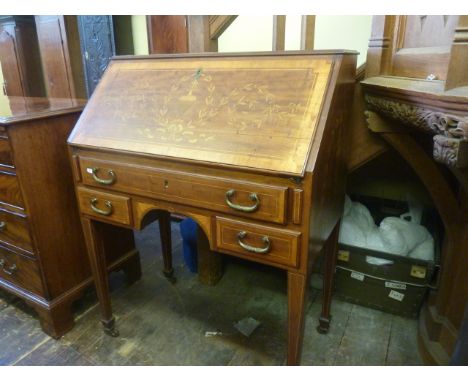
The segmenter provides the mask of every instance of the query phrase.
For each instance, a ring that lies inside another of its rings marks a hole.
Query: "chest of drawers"
[[[116,335],[108,289],[107,275],[102,268],[104,255],[99,246],[102,236],[97,227],[103,224],[139,230],[155,211],[175,212],[192,218],[199,224],[199,265],[215,264],[219,252],[286,270],[288,280],[288,348],[287,363],[292,365],[300,362],[309,274],[313,263],[322,251],[334,254],[344,195],[345,173],[345,124],[353,88],[356,58],[353,52],[330,52],[313,53],[149,56],[113,60],[70,136],[69,141],[82,224],[100,299],[103,321],[109,333]],[[322,330],[327,331],[329,319],[330,283],[327,277],[324,308],[320,322]],[[327,269],[332,273],[334,256],[327,256]]]
[[[0,96],[0,287],[22,298],[38,312],[42,328],[52,337],[59,337],[73,326],[71,305],[92,282],[91,272],[83,237],[73,184],[73,180],[66,141],[84,106],[84,101],[64,99],[28,98]],[[139,262],[133,242],[133,236],[126,231],[121,234],[115,233],[108,232],[113,241],[117,234],[122,245],[118,251],[107,241],[109,265],[114,268],[123,263],[122,258],[127,259],[129,264]]]

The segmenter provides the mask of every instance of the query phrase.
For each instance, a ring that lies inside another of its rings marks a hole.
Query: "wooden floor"
[[[20,300],[0,290],[0,365],[284,365],[286,354],[286,282],[284,272],[230,258],[226,260],[225,276],[215,288],[198,284],[196,275],[191,273],[183,263],[181,241],[177,224],[173,224],[173,244],[177,284],[171,284],[161,274],[162,264],[157,228],[152,224],[136,236],[144,270],[143,278],[131,286],[126,285],[124,275],[117,272],[111,276],[113,306],[121,336],[114,339],[102,333],[99,321],[99,311],[93,289],[76,304],[76,327],[57,342],[42,332],[34,312]],[[320,291],[312,289],[310,306],[308,310],[302,364],[307,365],[422,365],[417,349],[417,321],[358,306],[334,299],[332,307],[333,318],[330,332],[326,335],[318,334],[315,329],[320,308]],[[232,325],[247,316],[262,322],[249,338],[238,332]],[[205,337],[206,331],[223,333],[217,336]]]

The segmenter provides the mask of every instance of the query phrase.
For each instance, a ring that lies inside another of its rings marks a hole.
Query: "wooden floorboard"
[[[284,365],[286,356],[286,279],[285,272],[231,258],[226,260],[226,272],[217,286],[213,287],[198,284],[197,274],[192,274],[184,264],[178,225],[173,224],[174,267],[177,281],[174,285],[163,276],[159,237],[156,225],[151,225],[136,235],[136,242],[141,254],[143,269],[143,279],[128,287],[123,273],[113,273],[110,278],[113,307],[120,333],[119,338],[111,338],[103,333],[99,320],[99,309],[93,288],[75,305],[76,326],[57,342],[43,333],[34,312],[21,301],[4,292],[0,292],[0,365]],[[321,292],[312,288],[307,314],[302,365],[422,365],[416,346],[417,321],[396,316],[334,299],[332,305],[332,324],[327,336],[316,332],[317,320],[321,306]],[[262,323],[249,338],[234,329],[235,321],[251,316]],[[205,337],[205,332],[219,332],[218,336]]]

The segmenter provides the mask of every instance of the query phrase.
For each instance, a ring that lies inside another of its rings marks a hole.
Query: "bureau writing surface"
[[[332,65],[332,60],[280,60],[269,57],[259,57],[254,63],[247,59],[226,60],[221,58],[210,57],[202,59],[182,61],[170,59],[140,61],[137,65],[131,60],[111,64],[104,80],[97,90],[97,94],[90,102],[89,110],[79,121],[70,142],[76,145],[98,145],[104,148],[218,163],[239,167],[247,167],[297,175],[302,175],[317,122],[317,118]]]

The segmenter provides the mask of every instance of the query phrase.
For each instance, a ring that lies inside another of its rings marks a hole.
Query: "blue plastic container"
[[[185,263],[191,272],[197,272],[197,231],[198,227],[196,222],[192,218],[187,218],[182,220],[180,224],[180,230],[183,241],[183,255]]]

